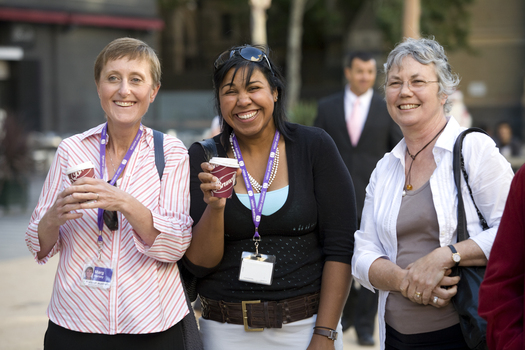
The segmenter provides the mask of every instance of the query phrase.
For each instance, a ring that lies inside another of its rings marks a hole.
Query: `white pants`
[[[269,350],[305,350],[308,346],[312,337],[317,314],[309,318],[287,324],[283,324],[282,328],[273,328],[265,329],[261,332],[246,332],[243,325],[238,325],[225,323],[199,318],[200,333],[202,338],[205,350]],[[338,338],[335,342],[335,350],[343,350],[343,333],[340,321],[336,330],[338,333]]]

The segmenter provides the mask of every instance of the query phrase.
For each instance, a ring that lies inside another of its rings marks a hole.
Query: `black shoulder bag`
[[[185,349],[200,350],[204,349],[200,336],[195,316],[191,302],[195,300],[197,296],[191,301],[189,294],[193,288],[196,296],[196,276],[191,275],[193,278],[183,275],[182,269],[186,270],[180,260],[177,263],[179,270],[182,285],[185,295],[189,312],[189,314],[181,320],[182,324],[182,330]],[[154,142],[155,162],[158,172],[161,181],[165,165],[164,150],[163,146],[164,136],[162,132],[153,129]]]
[[[479,293],[479,289],[485,273],[486,266],[475,266],[463,267],[456,267],[453,275],[459,275],[461,278],[457,286],[457,294],[452,298],[452,302],[459,315],[462,333],[466,342],[470,349],[481,350],[487,350],[486,335],[487,322],[478,315]],[[461,133],[456,140],[453,151],[453,166],[454,178],[458,194],[458,214],[457,237],[458,242],[469,239],[463,199],[461,189],[461,173],[462,173],[482,225],[484,231],[489,228],[486,221],[477,207],[474,200],[471,189],[468,183],[468,175],[465,170],[464,161],[461,151],[464,137],[471,132],[481,132],[487,134],[484,130],[477,128],[469,128]]]

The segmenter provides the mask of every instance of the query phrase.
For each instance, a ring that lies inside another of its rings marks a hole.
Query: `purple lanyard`
[[[131,145],[122,161],[119,166],[110,182],[110,185],[114,185],[126,166],[134,151],[138,143],[143,132],[142,129],[142,125],[141,123],[139,129]],[[107,131],[107,122],[102,129],[100,144],[100,178],[103,179],[104,174],[105,170],[106,158]],[[98,210],[98,226],[100,234],[99,233],[98,242],[100,246],[102,243],[102,235],[103,227],[104,223],[103,218],[104,209],[100,208]]]
[[[261,217],[269,180],[279,141],[280,135],[279,131],[276,130],[272,145],[270,154],[262,186],[258,206],[255,202],[255,198],[244,161],[241,152],[238,142],[234,133],[232,133],[231,140],[235,151],[235,155],[239,163],[240,169],[241,167],[243,177],[248,194],[250,202],[252,214],[252,219],[255,226],[255,233],[253,239],[255,241],[260,241],[260,236],[258,232],[258,228],[260,224]]]

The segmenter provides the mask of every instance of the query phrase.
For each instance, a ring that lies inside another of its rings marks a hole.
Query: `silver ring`
[[[422,294],[423,293],[417,292],[415,294],[415,298],[419,298],[417,299],[421,298]]]
[[[433,299],[433,303],[436,304],[437,304],[439,299],[438,296],[434,296]]]

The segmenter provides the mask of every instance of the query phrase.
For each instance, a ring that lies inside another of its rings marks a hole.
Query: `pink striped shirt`
[[[189,311],[185,299],[176,262],[182,257],[190,243],[192,222],[189,212],[190,203],[189,188],[189,158],[185,146],[177,138],[166,135],[164,141],[165,169],[160,183],[154,157],[153,134],[151,129],[144,127],[144,133],[123,174],[118,187],[132,195],[151,210],[154,226],[160,233],[151,247],[144,243],[123,215],[119,213],[119,230],[111,232],[104,224],[102,257],[113,264],[113,283],[110,289],[89,288],[82,285],[81,279],[85,262],[96,258],[98,230],[96,209],[83,210],[83,218],[69,221],[61,226],[58,240],[50,253],[37,263],[44,264],[56,253],[61,253],[52,296],[47,313],[51,321],[65,328],[79,332],[109,334],[125,333],[130,334],[161,332],[171,327],[183,318]],[[100,179],[99,145],[103,124],[92,129],[64,140],[59,146],[26,233],[26,244],[34,256],[40,249],[38,235],[38,224],[45,213],[54,203],[59,193],[71,185],[65,173],[68,167],[90,161],[97,166],[96,175]],[[103,179],[108,180],[107,170]]]

